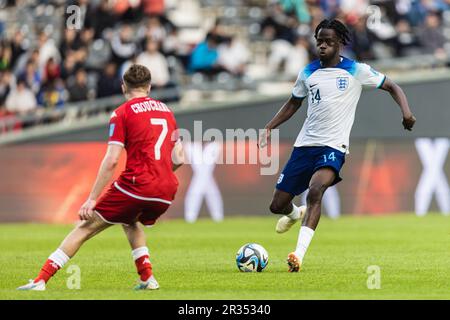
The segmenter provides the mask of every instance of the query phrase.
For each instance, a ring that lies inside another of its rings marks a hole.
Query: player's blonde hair
[[[151,82],[151,75],[150,70],[146,67],[142,65],[136,64],[132,64],[129,68],[125,73],[123,77],[123,81],[129,90],[130,89],[144,88],[147,89]]]

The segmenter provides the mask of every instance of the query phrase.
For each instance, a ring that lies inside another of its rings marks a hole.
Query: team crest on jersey
[[[347,77],[337,77],[336,80],[336,85],[339,90],[343,91],[347,89],[348,87],[349,82],[349,78]]]

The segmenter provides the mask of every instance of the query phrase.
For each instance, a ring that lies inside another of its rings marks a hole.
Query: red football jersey
[[[118,144],[124,146],[127,152],[126,168],[114,184],[119,190],[133,197],[144,200],[159,199],[170,201],[174,198],[178,185],[178,181],[172,170],[172,151],[177,139],[177,127],[174,115],[170,109],[163,103],[148,97],[141,97],[132,99],[121,105],[112,113],[109,126],[109,144]]]

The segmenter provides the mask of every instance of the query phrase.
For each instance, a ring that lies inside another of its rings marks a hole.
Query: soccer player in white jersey
[[[316,27],[315,36],[319,59],[312,62],[300,71],[291,96],[265,128],[265,133],[260,137],[259,146],[264,147],[272,129],[276,128],[289,119],[300,107],[304,99],[308,99],[307,117],[297,138],[290,158],[278,179],[270,209],[271,213],[284,215],[277,221],[276,232],[281,233],[288,231],[297,221],[302,220],[296,250],[288,255],[289,272],[299,272],[307,248],[311,241],[320,218],[322,197],[327,188],[341,181],[339,173],[349,149],[349,137],[357,106],[363,86],[378,88],[388,92],[400,107],[403,117],[402,123],[405,130],[411,130],[416,120],[409,107],[407,99],[402,89],[390,79],[363,63],[356,62],[341,56],[340,51],[349,41],[349,30],[339,20],[324,20]],[[308,189],[307,206],[297,207],[292,202],[293,198]]]

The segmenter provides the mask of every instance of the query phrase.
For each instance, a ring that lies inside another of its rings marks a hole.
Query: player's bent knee
[[[281,214],[283,212],[284,208],[279,202],[273,201],[270,205],[269,210],[274,214]]]
[[[83,235],[83,236],[88,238],[88,237],[96,231],[96,227],[95,229],[92,224],[86,221],[83,221],[77,228],[78,232]]]
[[[95,235],[106,227],[110,226],[101,220],[97,219],[93,218],[95,219],[86,220],[81,222],[76,228],[78,232],[83,239],[83,240],[87,240]]]

